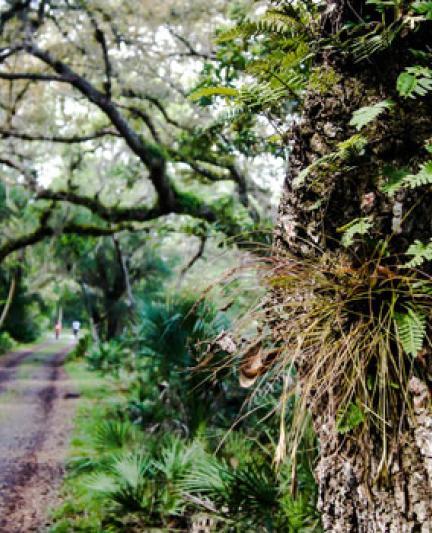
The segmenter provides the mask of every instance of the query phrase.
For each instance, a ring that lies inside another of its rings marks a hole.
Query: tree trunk
[[[432,45],[431,23],[416,33],[401,34],[388,49],[365,61],[355,63],[346,53],[330,48],[317,58],[317,67],[333,79],[331,87],[309,89],[304,101],[302,119],[292,130],[290,168],[284,187],[276,233],[276,254],[284,254],[287,249],[298,257],[312,257],[323,253],[336,255],[341,247],[338,229],[358,217],[372,216],[374,220],[373,234],[378,237],[395,232],[390,244],[392,253],[401,254],[415,238],[427,243],[432,237],[432,195],[429,190],[399,192],[393,199],[379,191],[379,182],[384,166],[418,168],[418,162],[428,158],[424,145],[432,135],[432,98],[428,96],[415,100],[399,100],[396,90],[396,79],[405,67],[412,65],[414,61],[408,50]],[[328,384],[326,399],[317,406],[310,401],[312,419],[320,444],[320,454],[315,473],[319,492],[319,505],[325,530],[339,532],[432,532],[432,422],[430,392],[426,383],[413,376],[408,385],[415,411],[402,418],[397,444],[388,453],[388,469],[384,477],[381,469],[382,449],[374,435],[367,434],[358,439],[341,436],[336,427],[338,407],[332,400],[337,384]],[[377,120],[371,141],[361,153],[355,154],[347,166],[319,165],[306,177],[304,184],[295,184],[300,172],[319,158],[336,150],[337,144],[357,133],[349,124],[353,111],[389,98],[398,102],[395,111]],[[364,2],[337,0],[329,3],[322,21],[322,37],[334,36],[347,21],[367,17],[366,10],[373,9]],[[297,363],[297,373],[300,383],[310,361],[300,356]],[[365,249],[359,246],[352,256],[353,263],[365,260]]]

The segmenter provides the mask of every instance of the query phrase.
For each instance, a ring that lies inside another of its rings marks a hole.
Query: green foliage
[[[120,368],[124,365],[126,358],[125,347],[117,340],[112,340],[93,345],[87,354],[86,360],[90,368],[106,372],[118,372]]]
[[[368,234],[373,225],[372,219],[369,217],[361,217],[363,218],[358,218],[351,221],[346,225],[337,230],[343,234],[341,241],[342,245],[346,248],[354,244],[355,237],[359,235],[364,235]]]
[[[88,488],[106,501],[118,512],[128,513],[131,512],[150,512],[153,505],[153,500],[152,495],[146,482],[149,476],[151,465],[149,457],[141,454],[132,452],[118,457],[112,464],[109,472],[103,472],[95,474],[89,479]]]
[[[414,357],[421,351],[426,334],[426,316],[419,310],[413,307],[408,307],[404,313],[400,312],[395,314],[395,320],[400,341],[406,353]]]
[[[317,159],[311,164],[300,172],[293,181],[293,187],[298,188],[304,185],[308,176],[313,172],[328,164],[342,164],[363,154],[364,149],[368,142],[366,138],[358,133],[345,140],[336,145],[336,150]]]
[[[95,427],[92,438],[96,449],[111,450],[122,448],[134,442],[135,436],[135,428],[131,423],[117,420],[106,420],[101,422]]]
[[[365,126],[373,121],[385,111],[392,108],[395,105],[393,101],[389,100],[384,100],[370,106],[366,106],[361,108],[354,112],[351,120],[349,124],[355,127],[359,131]]]
[[[339,412],[337,423],[337,429],[339,433],[343,434],[349,432],[353,430],[362,424],[365,420],[365,416],[361,408],[358,404],[350,402],[343,411]]]
[[[381,185],[380,190],[386,194],[390,196],[394,195],[398,190],[403,187],[406,179],[410,172],[406,169],[395,169],[391,167],[386,166],[383,171],[383,175],[386,179],[385,183]]]
[[[411,98],[422,97],[432,90],[432,70],[429,68],[417,65],[418,66],[407,67],[404,72],[399,75],[397,82],[397,90],[401,96]]]
[[[416,13],[424,16],[426,20],[432,20],[432,2],[425,0],[421,0],[414,2],[412,6],[413,9]]]
[[[221,384],[216,381],[211,371],[190,372],[207,355],[205,342],[228,327],[227,319],[208,300],[198,299],[192,295],[177,294],[157,301],[141,302],[139,316],[128,334],[115,343],[103,343],[99,349],[90,352],[92,367],[115,379],[121,397],[107,389],[103,401],[79,415],[83,429],[74,440],[77,449],[71,461],[66,485],[69,496],[57,515],[53,531],[107,530],[186,529],[204,512],[220,531],[243,531],[258,527],[263,531],[285,530],[298,531],[310,527],[319,532],[319,518],[315,509],[316,495],[315,484],[310,469],[310,455],[315,446],[313,438],[304,445],[308,451],[300,453],[297,467],[299,495],[289,496],[288,484],[293,469],[287,463],[278,474],[270,462],[279,428],[278,416],[268,417],[264,427],[255,417],[244,419],[238,428],[227,433],[244,399],[226,371]],[[277,388],[256,399],[255,409],[274,409],[277,403]],[[216,364],[224,363],[224,359],[217,359]]]
[[[414,174],[405,169],[393,169],[389,167],[385,168],[383,173],[388,179],[386,183],[381,188],[382,191],[390,195],[392,195],[399,190],[405,188],[413,189],[419,187],[432,184],[432,161],[430,160],[422,164],[418,172]]]
[[[78,342],[72,351],[67,356],[68,361],[76,359],[81,359],[85,357],[91,347],[92,341],[91,335],[88,332],[79,338]]]
[[[13,340],[9,334],[8,332],[0,332],[0,354],[3,354],[7,352],[13,348],[14,344]]]
[[[371,30],[368,29],[371,27],[367,22],[354,26],[353,33],[353,37],[348,46],[356,61],[361,62],[367,60],[375,55],[383,52],[391,47],[393,43],[400,34],[404,27],[404,22],[399,19],[389,23],[384,22],[373,24]],[[373,2],[374,4],[389,7],[383,2]]]
[[[427,243],[425,244],[418,240],[415,240],[409,247],[405,253],[412,257],[404,266],[408,268],[414,268],[419,266],[425,261],[432,261],[432,242]]]
[[[418,187],[432,184],[432,161],[427,161],[421,165],[419,172],[415,174],[411,174],[407,176],[404,181],[404,186],[408,187],[412,189]]]
[[[190,96],[191,100],[198,100],[203,97],[214,96],[223,96],[227,97],[228,96],[232,97],[238,95],[238,90],[234,88],[226,87],[203,87],[193,92]]]

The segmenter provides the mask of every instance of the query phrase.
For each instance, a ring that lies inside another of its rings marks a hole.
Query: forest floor
[[[49,510],[58,503],[57,493],[63,477],[64,468],[77,400],[73,385],[62,367],[66,355],[73,347],[72,337],[58,341],[49,340],[33,347],[10,353],[0,358],[0,533],[22,533],[34,531],[43,532],[47,523]]]

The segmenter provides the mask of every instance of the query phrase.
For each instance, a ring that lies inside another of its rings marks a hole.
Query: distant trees
[[[150,222],[170,214],[187,215],[212,223],[218,221],[228,232],[239,230],[229,220],[231,215],[214,200],[210,186],[232,183],[237,190],[237,203],[256,220],[257,210],[249,204],[248,179],[236,164],[235,154],[226,149],[230,141],[204,129],[211,115],[193,106],[186,97],[194,82],[194,76],[182,76],[180,72],[200,68],[202,61],[212,62],[215,58],[209,41],[214,17],[223,13],[228,3],[222,1],[205,10],[195,2],[171,2],[157,9],[144,3],[133,6],[110,3],[41,0],[37,2],[13,2],[4,7],[1,20],[0,73],[0,165],[5,169],[6,187],[18,186],[24,190],[25,202],[35,212],[26,232],[14,232],[0,243],[0,261],[16,250],[59,233],[59,217],[61,232],[96,236],[116,232],[125,221]],[[118,176],[115,186],[106,175],[121,162],[122,166],[135,169],[123,180]],[[91,223],[79,223],[73,211],[61,210],[61,204],[92,212]],[[130,189],[141,190],[141,197],[126,206],[121,200]],[[201,194],[187,190],[190,180],[204,184],[209,192]],[[193,32],[191,42],[187,31]]]

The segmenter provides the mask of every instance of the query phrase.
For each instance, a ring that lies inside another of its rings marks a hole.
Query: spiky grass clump
[[[262,375],[266,381],[291,376],[284,380],[298,395],[292,431],[294,449],[306,427],[307,413],[333,421],[336,430],[340,435],[356,433],[357,437],[364,432],[374,436],[376,445],[382,450],[382,465],[384,469],[391,443],[396,441],[398,434],[408,419],[411,407],[408,386],[411,376],[422,372],[424,351],[431,345],[427,325],[432,313],[432,282],[423,274],[394,266],[390,258],[378,251],[373,257],[357,266],[344,255],[323,255],[320,259],[300,260],[287,256],[274,258],[266,273],[266,279],[271,288],[271,297],[265,302],[261,311],[261,322],[272,326],[268,331],[262,331],[254,341],[241,355],[240,380],[244,386],[252,386]],[[285,448],[285,438],[282,434],[280,445]],[[281,449],[278,454],[281,461]]]

